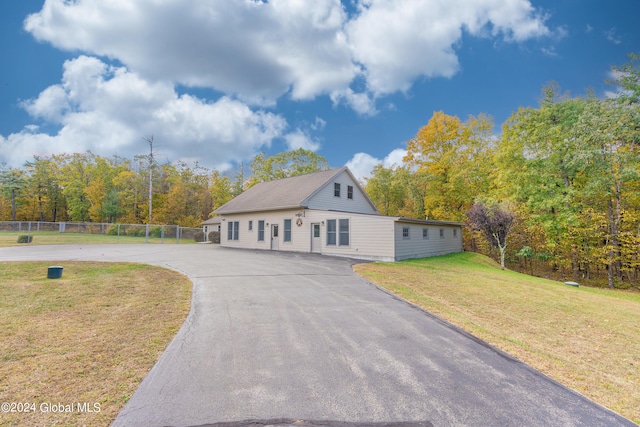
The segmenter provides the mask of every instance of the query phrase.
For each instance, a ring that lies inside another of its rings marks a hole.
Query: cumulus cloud
[[[313,151],[317,151],[321,146],[319,142],[315,140],[306,132],[299,128],[294,131],[284,136],[286,142],[289,150],[296,150],[301,148],[307,150]]]
[[[281,116],[263,111],[253,111],[245,103],[224,96],[212,103],[187,94],[178,96],[171,84],[163,82],[150,83],[124,68],[109,66],[95,57],[81,56],[65,62],[62,83],[44,89],[37,98],[23,103],[24,108],[31,114],[61,127],[56,135],[46,135],[33,128],[25,129],[0,140],[0,159],[14,165],[35,155],[89,150],[107,156],[115,154],[131,157],[144,151],[141,137],[153,134],[162,153],[172,160],[178,160],[187,156],[200,159],[201,163],[224,169],[231,163],[248,159],[261,147],[269,145],[274,138],[282,137],[287,127],[286,120]]]
[[[99,154],[131,156],[144,150],[140,137],[154,134],[160,150],[170,159],[199,159],[200,163],[221,167],[250,158],[254,152],[270,145],[274,139],[282,138],[290,148],[320,149],[320,140],[314,135],[325,126],[323,119],[291,130],[284,117],[269,111],[283,96],[297,102],[327,95],[336,107],[345,105],[365,117],[378,113],[376,103],[383,97],[398,91],[407,92],[418,78],[452,77],[459,69],[457,53],[464,32],[479,37],[492,37],[514,43],[551,34],[543,15],[526,0],[448,0],[317,0],[309,3],[296,0],[253,1],[167,0],[106,1],[98,0],[46,0],[40,11],[27,17],[23,27],[38,40],[81,55],[65,63],[61,83],[43,89],[37,98],[21,103],[33,118],[55,125],[60,130],[51,135],[29,127],[0,139],[0,161],[29,158],[34,154],[89,150]],[[221,95],[215,100],[202,99],[190,94],[195,87],[212,89]],[[367,175],[375,159],[362,153],[351,161],[362,166],[362,177]],[[175,89],[179,84],[186,93],[179,95]]]
[[[180,0],[138,0],[134,2],[89,0],[71,2],[64,0],[47,0],[40,12],[30,15],[25,22],[25,29],[40,40],[69,51],[77,50],[118,60],[145,79],[177,82],[189,86],[210,87],[248,102],[263,105],[270,105],[287,93],[293,100],[309,99],[325,94],[330,94],[335,102],[342,101],[364,115],[376,112],[371,104],[374,97],[398,91],[407,91],[417,77],[452,77],[459,68],[455,47],[461,41],[463,29],[476,36],[501,37],[510,41],[518,41],[549,34],[544,17],[534,9],[529,0],[451,0],[445,3],[434,0],[356,0],[356,11],[350,14],[340,0],[320,0],[305,2],[294,0],[254,1],[240,0],[213,2],[206,0],[193,0],[186,4]],[[352,90],[352,82],[365,76],[368,94]]]
[[[346,18],[340,0],[319,0],[312,2],[285,0],[267,2],[194,0],[187,3],[180,0],[157,1],[153,0],[119,1],[86,0],[79,2],[60,0],[47,0],[41,11],[28,17],[24,27],[39,40],[49,42],[59,48],[72,51],[78,50],[118,60],[147,79],[172,81],[189,86],[210,87],[255,103],[271,103],[289,91],[293,99],[310,99],[318,94],[347,87],[359,70],[352,62],[349,47],[341,28]]]
[[[550,34],[544,23],[545,18],[536,13],[528,0],[478,0],[471,2],[464,0],[435,1],[395,0],[359,0],[359,14],[346,25],[346,31],[354,53],[354,59],[364,67],[368,89],[376,95],[382,95],[398,91],[407,91],[414,80],[420,76],[433,77],[452,77],[460,68],[454,46],[461,40],[463,29],[476,36],[502,36],[507,40],[519,41]]]
[[[403,165],[403,159],[407,153],[406,149],[397,148],[393,150],[382,160],[374,157],[364,152],[356,153],[346,164],[349,168],[361,182],[367,178],[371,177],[373,168],[380,163],[385,167],[389,168]]]
[[[334,91],[330,96],[333,102],[334,107],[343,104],[347,105],[359,114],[365,116],[373,116],[378,112],[375,105],[375,100],[373,96],[367,93],[356,93],[350,88],[339,91]]]

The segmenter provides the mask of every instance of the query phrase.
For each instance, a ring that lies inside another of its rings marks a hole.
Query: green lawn
[[[46,279],[49,262],[30,262],[0,263],[0,402],[16,402],[33,404],[29,413],[0,412],[0,426],[31,425],[35,426],[70,425],[108,426],[132,394],[181,326],[189,310],[192,283],[180,273],[156,267],[130,263],[64,262],[62,279]],[[66,404],[88,403],[91,409],[99,408],[99,412],[43,412],[41,405]]]
[[[31,245],[47,245],[70,244],[138,244],[147,242],[145,237],[123,236],[116,236],[100,234],[94,234],[74,233],[68,232],[64,233],[43,231],[31,232],[32,240]],[[26,244],[17,243],[18,237],[22,235],[28,235],[26,230],[21,232],[0,232],[0,247],[13,246],[22,246]],[[166,237],[163,239],[150,237],[147,243],[156,244],[176,244],[176,237]],[[179,243],[195,243],[194,238],[182,238]]]
[[[640,292],[572,287],[556,282],[499,269],[497,264],[482,255],[471,253],[459,253],[445,256],[394,263],[359,264],[353,268],[368,280],[441,317],[520,359],[551,377],[599,403],[635,421],[640,422]]]

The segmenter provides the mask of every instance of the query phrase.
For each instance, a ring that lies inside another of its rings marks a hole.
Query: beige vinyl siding
[[[229,247],[270,250],[271,246],[271,232],[273,224],[279,224],[278,250],[311,253],[312,224],[316,223],[320,224],[321,254],[381,261],[396,261],[404,259],[426,257],[462,251],[461,226],[434,224],[420,224],[398,221],[398,217],[393,217],[346,212],[305,209],[274,211],[224,215],[221,228],[221,245]],[[349,245],[340,245],[339,225],[341,219],[349,219]],[[336,245],[327,245],[327,224],[329,220],[336,220]],[[239,240],[227,240],[229,221],[239,221]],[[291,242],[284,242],[284,219],[291,219]],[[264,234],[264,241],[258,241],[259,221],[265,221]],[[423,231],[426,227],[429,231],[429,239],[423,239]],[[409,228],[409,237],[403,237],[403,228]],[[252,231],[248,230],[249,221],[253,222]],[[440,229],[444,229],[444,238],[440,238]],[[453,234],[454,228],[458,230],[455,238]]]
[[[222,221],[221,246],[255,249],[262,249],[269,250],[271,247],[271,236],[272,224],[279,224],[279,250],[284,251],[310,252],[310,232],[306,233],[309,229],[303,222],[303,226],[297,226],[296,222],[298,218],[296,214],[303,211],[297,208],[296,210],[274,211],[250,213],[224,215],[224,221]],[[239,221],[239,240],[228,240],[227,225],[231,221]],[[291,232],[291,242],[284,242],[284,219],[290,219],[292,223]],[[265,221],[264,234],[264,241],[258,241],[258,229],[260,220]],[[253,229],[249,232],[248,227],[249,221],[253,221]]]
[[[448,225],[427,225],[396,222],[394,235],[395,239],[395,261],[413,258],[418,258],[441,255],[462,251],[462,246],[461,227]],[[403,237],[403,228],[409,228],[409,238]],[[423,229],[428,229],[428,239],[423,239]],[[444,231],[442,239],[440,236],[440,230]],[[457,234],[454,238],[454,229],[457,229]]]
[[[308,200],[307,207],[310,209],[317,209],[341,211],[369,214],[375,214],[377,212],[360,189],[359,185],[353,181],[347,172],[343,171],[325,185],[314,195]],[[340,183],[340,197],[334,196],[334,183]],[[353,199],[348,199],[347,194],[348,185],[353,187]]]
[[[312,210],[306,210],[305,223],[321,223],[321,240],[322,254],[383,261],[394,261],[394,242],[393,238],[394,226],[393,218],[376,215],[369,215],[353,213]],[[327,245],[327,222],[330,218],[337,220],[337,228],[340,219],[349,219],[349,246],[339,246],[339,235],[336,236],[336,245]]]

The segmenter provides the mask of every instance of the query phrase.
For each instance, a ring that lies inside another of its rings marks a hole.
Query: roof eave
[[[289,205],[287,206],[281,206],[273,207],[258,209],[252,208],[250,209],[238,210],[221,211],[217,210],[213,212],[220,215],[225,215],[247,213],[259,212],[276,211],[282,210],[303,209],[307,207],[303,205]]]
[[[458,226],[462,227],[466,224],[462,222],[447,221],[433,220],[424,220],[412,218],[400,217],[394,217],[396,222],[413,223],[427,225],[441,225]]]

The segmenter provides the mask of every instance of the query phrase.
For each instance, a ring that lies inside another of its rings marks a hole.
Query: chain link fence
[[[166,243],[174,243],[202,241],[204,233],[202,228],[183,227],[176,225],[117,224],[104,223],[70,222],[0,221],[0,232],[15,233],[21,233],[31,236],[40,234],[44,235],[74,233],[79,234],[113,236],[117,242],[122,238],[139,238],[141,242]]]

